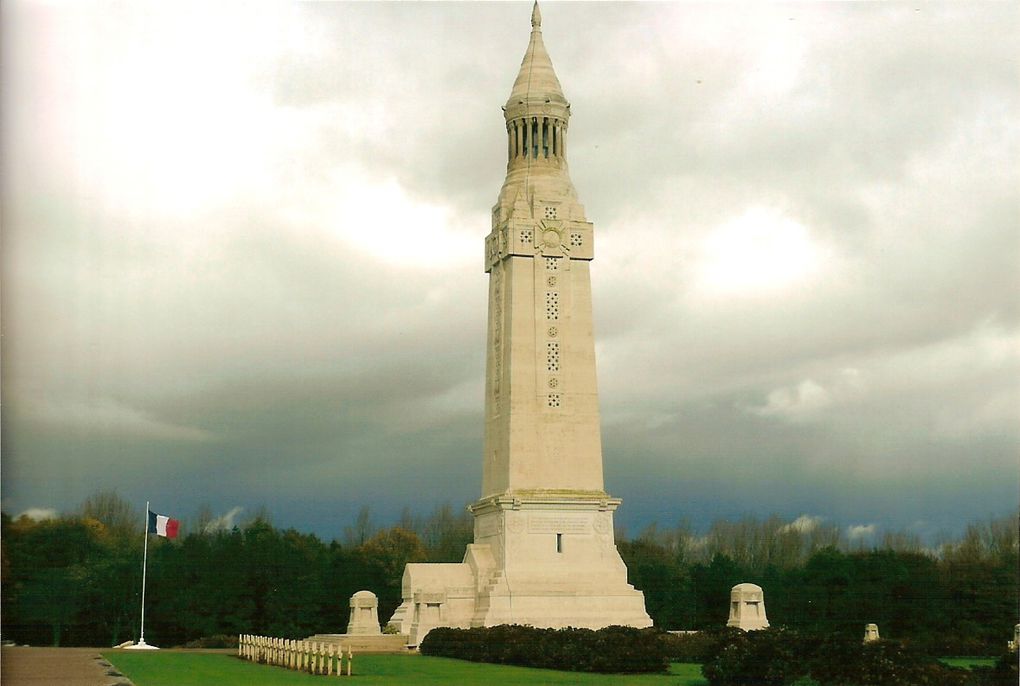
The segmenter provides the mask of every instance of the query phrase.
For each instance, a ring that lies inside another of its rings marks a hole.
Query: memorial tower
[[[651,626],[642,594],[627,583],[627,571],[613,540],[613,514],[621,501],[604,490],[589,267],[594,255],[594,233],[570,179],[566,158],[570,109],[542,39],[540,10],[534,4],[530,42],[503,112],[507,135],[507,173],[491,216],[491,230],[485,240],[485,270],[489,275],[484,460],[481,498],[469,507],[474,517],[474,540],[460,565],[408,564],[403,579],[404,602],[390,622],[408,633],[414,645],[433,626],[484,626],[522,624],[545,627]]]

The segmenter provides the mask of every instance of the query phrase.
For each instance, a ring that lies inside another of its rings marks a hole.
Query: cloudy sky
[[[218,515],[268,508],[277,523],[336,537],[363,504],[385,522],[406,505],[420,511],[475,499],[480,489],[486,295],[482,244],[506,165],[502,111],[528,41],[530,5],[519,3],[376,4],[10,3],[3,6],[3,510],[71,509],[100,488],[181,517],[208,503]],[[545,3],[544,38],[572,108],[570,172],[598,236],[593,278],[607,489],[625,500],[617,519],[632,529],[686,517],[696,525],[743,514],[817,517],[859,531],[906,528],[926,536],[1017,508],[1020,485],[1020,63],[1020,7],[1016,3],[744,4]]]

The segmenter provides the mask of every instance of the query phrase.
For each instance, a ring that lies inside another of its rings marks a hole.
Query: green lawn
[[[367,686],[525,686],[545,685],[570,686],[706,686],[698,664],[672,663],[669,675],[598,675],[473,663],[458,660],[414,655],[355,655],[354,670],[357,684]],[[138,686],[280,686],[333,682],[337,677],[314,676],[278,668],[253,664],[229,655],[167,651],[151,652],[109,651],[102,654]]]

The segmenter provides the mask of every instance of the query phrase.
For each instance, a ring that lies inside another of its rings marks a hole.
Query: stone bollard
[[[877,624],[870,623],[866,625],[864,634],[863,643],[875,642],[880,640],[879,632]]]
[[[731,590],[729,619],[726,626],[748,631],[764,629],[770,627],[766,616],[763,591],[761,587],[751,583],[742,583],[734,586]]]
[[[350,618],[347,633],[353,635],[380,635],[381,631],[378,616],[378,598],[373,592],[362,590],[353,594],[350,599]]]

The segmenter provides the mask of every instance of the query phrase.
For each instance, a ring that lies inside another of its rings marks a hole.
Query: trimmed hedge
[[[610,673],[667,673],[669,663],[661,633],[657,630],[615,626],[597,630],[575,628],[545,629],[516,625],[502,625],[489,628],[456,629],[443,627],[431,630],[419,646],[423,655],[447,657],[471,661],[583,672]]]
[[[948,666],[912,647],[893,641],[886,640],[862,644],[859,638],[839,635],[823,637],[806,636],[786,629],[771,628],[766,630],[736,634],[725,637],[703,665],[702,672],[712,686],[787,686],[798,683],[825,686],[982,686],[990,675],[973,674],[967,670]]]
[[[704,663],[717,652],[721,643],[729,639],[744,634],[742,630],[729,627],[723,627],[681,634],[663,633],[661,638],[666,648],[666,654],[671,662]]]

